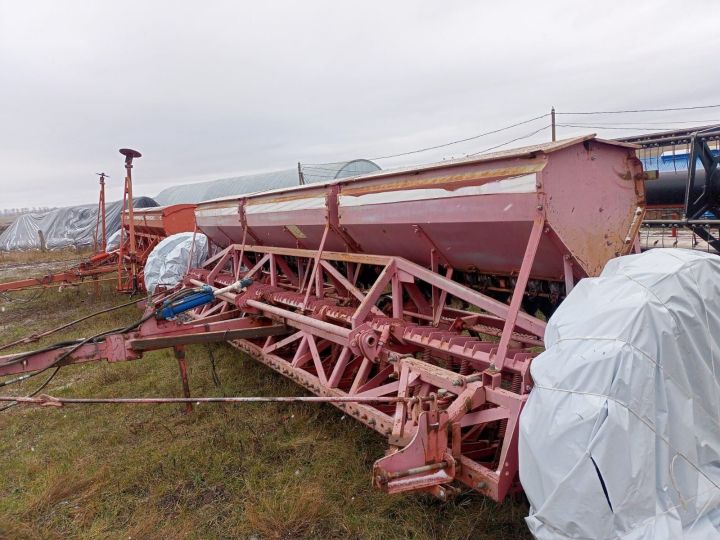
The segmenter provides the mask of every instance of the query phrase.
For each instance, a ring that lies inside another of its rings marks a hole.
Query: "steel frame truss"
[[[389,452],[373,466],[373,485],[389,494],[421,489],[444,499],[457,492],[457,481],[499,501],[519,486],[517,448],[519,415],[532,387],[529,366],[541,343],[546,323],[519,310],[545,224],[540,217],[534,222],[509,306],[451,279],[453,269],[438,263],[432,270],[398,257],[332,252],[310,250],[235,244],[225,248],[185,276],[184,286],[211,285],[216,291],[243,278],[252,278],[254,283],[241,293],[218,293],[215,302],[190,313],[185,320],[159,321],[151,317],[130,333],[108,336],[100,341],[27,355],[0,356],[0,376],[105,358],[111,361],[139,359],[146,350],[173,347],[179,364],[185,395],[190,396],[183,348],[186,343],[226,341],[319,396],[359,399],[334,405],[389,439]],[[401,398],[396,402],[368,403],[368,398]],[[150,316],[158,303],[146,307]]]
[[[257,246],[232,245],[210,258],[202,268],[189,272],[186,285],[208,284],[219,289],[241,278],[253,277],[255,283],[243,294],[228,293],[192,316],[197,321],[215,321],[238,316],[263,317],[292,330],[288,335],[258,339],[231,340],[231,344],[318,395],[326,396],[423,398],[434,395],[435,400],[373,405],[338,403],[337,407],[388,438],[390,452],[374,465],[373,484],[390,493],[425,489],[444,499],[453,492],[452,482],[457,480],[499,501],[517,484],[517,420],[532,384],[528,368],[544,333],[545,323],[520,311],[520,304],[543,229],[541,218],[534,223],[516,286],[509,306],[451,280],[449,267],[444,276],[402,258]],[[464,304],[461,309],[449,305],[450,296]]]

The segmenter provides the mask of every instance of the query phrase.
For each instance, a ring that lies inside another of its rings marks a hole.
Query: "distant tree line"
[[[46,212],[53,209],[53,207],[24,207],[22,208],[10,208],[0,209],[0,215],[5,216],[17,215],[29,213],[39,213]]]

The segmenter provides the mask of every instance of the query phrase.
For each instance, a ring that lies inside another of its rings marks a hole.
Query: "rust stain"
[[[393,191],[428,188],[446,188],[452,190],[468,185],[481,184],[510,177],[540,172],[545,168],[547,161],[543,160],[535,163],[467,172],[462,174],[436,175],[425,177],[403,173],[400,177],[377,183],[377,179],[369,179],[365,181],[355,181],[340,185],[341,195],[356,196]],[[325,197],[328,186],[322,186],[317,188],[303,189],[292,188],[287,192],[275,195],[265,195],[261,193],[256,195],[247,197],[247,206],[265,204],[285,202],[306,199]],[[205,203],[201,203],[197,206],[202,209],[210,209],[227,208],[236,205],[239,198],[235,199]]]
[[[498,168],[453,175],[435,176],[424,178],[401,179],[380,184],[366,186],[348,187],[344,186],[341,193],[345,195],[353,196],[390,191],[433,187],[448,187],[452,189],[457,189],[465,184],[478,182],[482,184],[495,180],[526,174],[535,173],[543,170],[547,162],[544,161],[527,165]]]
[[[297,239],[303,239],[307,238],[307,237],[297,225],[291,224],[287,224],[289,225],[286,225],[287,230]]]

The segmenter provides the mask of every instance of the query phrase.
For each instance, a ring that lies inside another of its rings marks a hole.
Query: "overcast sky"
[[[296,166],[297,161],[314,163],[391,154],[471,136],[548,112],[552,104],[561,112],[690,106],[720,103],[716,1],[552,2],[518,1],[330,1],[266,2],[218,1],[44,1],[0,0],[0,208],[89,203],[97,200],[97,171],[110,173],[108,200],[121,196],[122,160],[117,148],[130,146],[144,153],[135,168],[135,193],[151,196],[171,184]],[[436,151],[377,162],[384,167],[464,155],[519,137],[547,125],[547,118],[508,131]],[[558,118],[563,123],[656,122],[643,127],[677,127],[669,122],[720,120],[720,108],[685,112]],[[561,137],[597,128],[558,128]],[[547,130],[514,145],[550,139]],[[603,136],[621,136],[623,130],[605,130]]]

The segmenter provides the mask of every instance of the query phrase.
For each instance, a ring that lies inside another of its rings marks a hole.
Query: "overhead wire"
[[[711,105],[692,106],[684,107],[660,108],[638,109],[619,110],[609,111],[590,111],[564,112],[556,111],[555,115],[589,115],[612,114],[641,113],[652,112],[669,112],[676,111],[695,110],[716,108],[720,108],[720,104],[713,104]]]
[[[556,127],[586,128],[591,129],[633,130],[632,129],[643,131],[654,132],[667,131],[674,128],[649,128],[641,126],[618,126],[594,124],[577,123],[556,123]],[[514,142],[526,139],[553,126],[549,124],[538,129],[523,135],[473,153],[465,154],[469,157],[485,153],[508,145]],[[334,179],[337,175],[325,175],[309,172],[305,175],[315,178],[327,178]]]
[[[549,124],[545,126],[532,132],[510,140],[500,144],[486,148],[477,152],[471,153],[466,155],[469,157],[485,153],[502,147],[517,141],[521,140],[526,139],[551,127],[551,125]]]
[[[453,145],[478,139],[489,135],[498,133],[523,125],[531,123],[551,115],[548,113],[532,118],[493,130],[485,132],[469,137],[452,141],[447,143],[432,146],[410,151],[400,153],[381,156],[370,158],[373,161],[409,155],[446,147]]]
[[[468,137],[451,141],[449,142],[404,152],[373,157],[367,159],[374,161],[415,154],[446,147],[478,139],[490,135],[498,133],[523,125],[525,125],[550,116],[550,112],[499,128]],[[328,165],[331,161],[326,163],[316,163],[300,164],[303,168],[307,167]]]
[[[386,158],[412,154],[434,149],[446,147],[461,142],[472,140],[488,135],[496,133],[534,121],[549,116],[549,114],[545,114],[524,122],[518,123],[472,137],[459,140],[444,144],[395,155],[391,156],[385,156]],[[551,127],[549,124],[541,128],[532,132],[495,146],[473,153],[466,156],[472,156],[501,147],[516,141],[528,138]],[[336,179],[337,175],[324,175],[311,172],[308,172],[304,175],[316,178],[325,178]],[[373,160],[385,158],[370,158]],[[305,169],[305,165],[301,165]],[[314,168],[319,170],[319,167]]]
[[[573,124],[559,123],[555,125],[558,127],[568,127],[592,129],[619,130],[633,130],[655,132],[669,131],[674,128],[650,128],[639,126],[606,126],[594,124]]]
[[[652,122],[590,122],[593,124],[599,126],[606,126],[641,125],[657,125],[680,124],[696,124],[701,123],[703,124],[720,123],[720,119],[716,119],[712,120],[694,120],[674,121]],[[573,124],[583,124],[587,123],[578,121]]]
[[[375,161],[411,155],[448,147],[454,145],[474,140],[524,125],[549,117],[552,113],[546,113],[541,115],[496,129],[484,132],[473,136],[408,151],[377,156],[368,159]],[[670,112],[677,111],[700,110],[720,108],[720,104],[709,104],[696,106],[614,110],[602,111],[555,111],[555,115],[595,115]],[[324,179],[335,179],[338,169],[326,166],[333,162],[300,164],[303,170],[307,176]],[[689,124],[700,122],[707,123],[720,122],[716,120],[701,120],[693,121],[686,121],[607,123],[608,126],[615,124],[619,126],[627,124],[627,129],[637,129],[649,131],[663,131],[672,129],[653,129],[636,126],[644,124],[650,125]],[[467,155],[471,156],[486,152],[529,137],[552,126],[548,125],[533,132],[492,147]],[[605,123],[597,122],[586,125],[572,123],[556,124],[561,127],[586,127],[592,129],[612,129],[612,127],[604,127]],[[312,171],[334,172],[334,175],[324,175]]]

